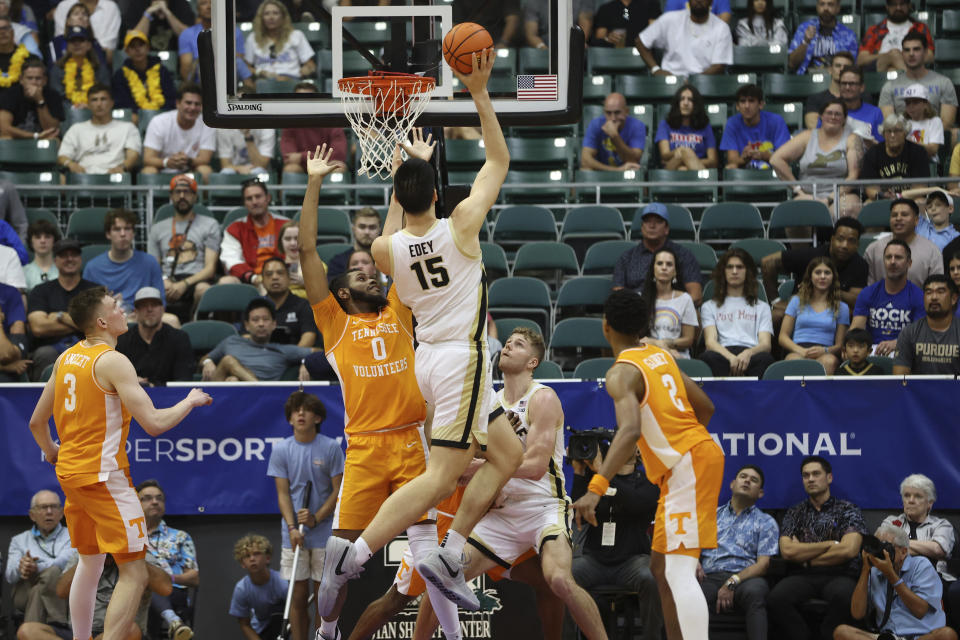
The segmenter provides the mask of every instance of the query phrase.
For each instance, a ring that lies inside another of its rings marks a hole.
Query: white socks
[[[92,637],[92,626],[97,588],[103,569],[106,556],[102,554],[96,555],[80,555],[79,560],[72,583],[69,596],[70,616],[74,638],[81,640],[86,640]]]
[[[444,548],[450,551],[458,557],[462,554],[466,539],[459,533],[451,529],[447,533],[441,545]]]
[[[372,554],[367,543],[361,536],[354,542],[355,555],[354,557],[356,564],[356,569],[358,569],[364,565],[372,556]]]
[[[461,637],[457,606],[444,596],[431,582],[424,580],[432,606],[447,640],[460,640]],[[436,524],[417,524],[408,528],[407,533],[410,547],[415,562],[432,550],[437,548],[437,540],[438,536]]]
[[[337,628],[338,618],[329,621],[321,618],[320,622],[321,622],[319,629],[321,634],[326,638],[335,639],[337,636],[336,632]]]
[[[696,578],[697,558],[681,554],[665,554],[665,576],[672,593],[676,607],[679,623],[684,640],[708,640],[709,613],[706,601],[701,588]]]

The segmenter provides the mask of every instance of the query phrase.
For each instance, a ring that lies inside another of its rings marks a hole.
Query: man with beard
[[[875,63],[878,73],[893,69],[902,71],[906,70],[902,48],[902,42],[906,33],[915,32],[926,38],[927,45],[923,57],[924,63],[932,64],[934,60],[934,41],[927,24],[910,19],[913,6],[910,0],[886,0],[887,17],[878,24],[868,27],[864,36],[857,61],[859,67],[867,67]]]
[[[671,11],[663,14],[641,32],[636,47],[652,75],[687,76],[697,74],[723,74],[726,66],[733,63],[733,40],[728,24],[711,12],[712,0],[689,0],[689,11]],[[655,48],[664,50],[662,66],[658,65],[651,51]]]
[[[220,226],[213,217],[198,214],[194,209],[197,201],[197,183],[189,174],[179,174],[170,181],[170,196],[174,211],[173,218],[157,221],[149,230],[147,250],[162,266],[164,291],[170,311],[178,316],[183,323],[189,321],[195,302],[200,300],[215,276],[221,241]]]
[[[816,4],[817,17],[805,21],[798,26],[789,45],[788,68],[798,74],[802,74],[815,70],[819,71],[827,68],[834,54],[842,50],[848,51],[855,56],[858,51],[858,43],[856,34],[846,26],[838,23],[837,18],[841,9],[840,0],[818,0]]]
[[[164,307],[159,290],[152,287],[143,287],[135,294],[134,307],[137,320],[136,330],[129,331],[118,338],[117,350],[130,359],[136,370],[139,382],[145,386],[163,386],[170,381],[191,381],[195,363],[189,336],[183,331],[172,327],[162,322]]]
[[[933,274],[926,279],[923,286],[924,306],[926,316],[904,327],[897,340],[897,352],[893,369],[895,375],[921,374],[944,375],[960,375],[960,323],[954,321],[958,298],[957,285],[944,274]]]
[[[926,88],[928,100],[941,119],[946,133],[955,127],[958,104],[957,92],[951,79],[942,74],[926,68],[926,60],[928,53],[932,48],[923,34],[911,31],[902,38],[901,48],[905,71],[883,85],[878,100],[878,105],[886,117],[893,113],[904,113],[906,100],[905,93],[911,85],[919,83]]]
[[[312,347],[316,344],[317,330],[310,305],[307,301],[291,292],[289,271],[283,259],[276,257],[269,259],[264,263],[262,273],[266,296],[275,306],[277,327],[270,341],[283,344],[295,344],[301,347]]]
[[[355,251],[364,250],[369,252],[373,241],[381,235],[381,223],[379,215],[376,210],[371,207],[366,207],[352,212],[352,223],[351,228],[354,240],[353,247],[333,257],[327,266],[327,272],[328,278],[333,278],[347,271],[347,267],[350,255]]]

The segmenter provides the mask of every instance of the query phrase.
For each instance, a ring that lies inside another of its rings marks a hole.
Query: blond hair
[[[272,545],[268,539],[263,535],[250,533],[240,538],[234,545],[234,558],[240,564],[245,556],[258,551],[268,555],[272,555]]]
[[[530,345],[539,364],[543,362],[545,355],[545,344],[542,336],[539,332],[527,327],[520,326],[513,329],[510,335],[517,334],[523,337]]]
[[[283,51],[287,41],[294,29],[290,15],[283,3],[276,0],[265,0],[258,8],[253,21],[253,31],[257,45],[263,48],[267,48],[271,44],[265,32],[262,17],[265,8],[269,5],[274,5],[280,10],[282,17],[282,22],[277,36],[273,42],[277,52]]]

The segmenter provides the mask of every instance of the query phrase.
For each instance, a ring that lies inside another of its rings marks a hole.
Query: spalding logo
[[[228,103],[228,111],[262,111],[262,104],[258,103],[243,103],[239,104],[235,103]]]

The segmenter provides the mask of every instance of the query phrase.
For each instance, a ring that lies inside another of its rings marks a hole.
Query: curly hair
[[[647,302],[643,298],[633,291],[628,289],[620,289],[610,294],[603,305],[603,315],[607,322],[608,326],[619,333],[632,337],[641,337],[647,335],[649,328],[649,321],[650,315]]]
[[[745,268],[745,277],[743,289],[743,294],[749,306],[754,306],[758,300],[758,284],[756,263],[748,252],[740,248],[732,248],[722,255],[712,273],[712,278],[714,286],[714,292],[713,297],[718,307],[723,304],[728,294],[725,273],[726,266],[731,259],[735,257],[741,260]]]
[[[272,545],[269,540],[264,535],[250,533],[242,537],[235,543],[233,551],[234,557],[237,562],[241,563],[244,557],[251,553],[260,551],[266,555],[272,555]]]
[[[827,294],[827,302],[832,311],[835,319],[839,314],[840,306],[840,292],[839,275],[833,262],[828,256],[820,256],[812,259],[806,268],[802,282],[798,286],[797,294],[801,308],[810,304],[813,300],[815,289],[812,280],[813,271],[820,265],[828,266],[832,273],[832,282]]]

